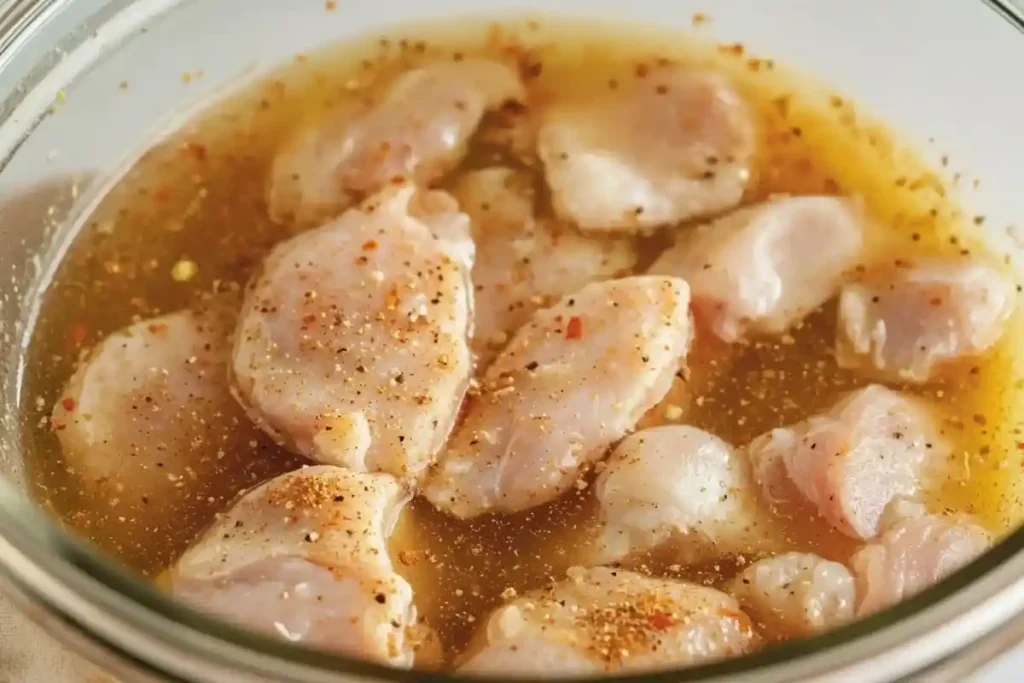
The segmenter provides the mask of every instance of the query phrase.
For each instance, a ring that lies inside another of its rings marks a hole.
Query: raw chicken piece
[[[843,565],[812,554],[792,552],[754,562],[730,583],[730,591],[746,612],[773,631],[802,636],[806,636],[825,631],[852,620],[856,603],[856,586],[850,571]]]
[[[753,647],[755,637],[749,620],[732,598],[714,589],[683,582],[651,578],[627,571],[600,567],[591,569],[571,568],[568,579],[514,601],[496,610],[487,620],[459,673],[485,674],[557,676],[652,671],[689,666],[743,654]]]
[[[967,259],[934,259],[909,267],[891,269],[870,281],[846,285],[840,297],[838,335],[838,362],[846,368],[869,367],[886,378],[921,383],[928,381],[942,363],[953,359],[979,355],[998,341],[1015,306],[1016,285],[992,267]]]
[[[172,506],[183,497],[177,490],[185,480],[193,487],[204,484],[224,465],[217,453],[226,446],[235,423],[244,417],[228,391],[227,372],[233,316],[218,307],[201,312],[183,311],[137,323],[114,333],[95,348],[70,379],[51,416],[66,461],[88,492],[109,492],[112,497],[151,499]]]
[[[662,426],[638,432],[625,439],[613,452],[596,482],[596,495],[600,505],[601,532],[595,543],[595,563],[604,564],[617,562],[668,544],[675,546],[683,553],[710,548],[718,555],[756,551],[768,542],[769,529],[758,506],[758,495],[745,457],[716,436],[691,426]]]
[[[587,230],[634,230],[673,223],[726,210],[739,204],[749,180],[756,143],[752,113],[743,98],[719,73],[673,67],[653,71],[648,77],[599,97],[554,105],[544,113],[538,135],[538,150],[545,167],[555,209],[561,217]]]
[[[443,456],[425,484],[425,494],[437,507],[466,519],[486,512],[515,512],[548,502],[573,486],[587,467],[604,456],[606,449],[632,429],[640,417],[664,396],[686,355],[691,336],[686,283],[680,279],[642,276],[591,284],[550,308],[537,312],[484,374],[480,393],[470,397],[463,422],[456,429]]]
[[[246,494],[187,550],[171,572],[172,593],[197,607],[247,627],[276,634],[287,640],[399,666],[411,666],[414,656],[413,643],[407,632],[416,630],[416,614],[410,585],[394,571],[387,550],[387,539],[408,496],[390,475],[356,473],[332,466],[314,466],[280,476]]]
[[[848,201],[832,197],[782,197],[735,212],[712,223],[682,232],[674,245],[661,255],[648,272],[683,277],[691,286],[695,311],[723,341],[735,342],[748,332],[780,334],[824,303],[838,290],[845,272],[853,267],[861,255],[864,229],[861,217]]]
[[[879,522],[887,505],[899,496],[912,496],[918,492],[929,465],[945,460],[947,449],[923,404],[879,385],[871,385],[851,394],[826,413],[789,427],[776,429],[756,439],[748,447],[756,478],[768,499],[772,502],[789,499],[794,492],[813,505],[821,516],[843,533],[855,539],[871,539],[879,533]]]
[[[346,466],[355,470],[388,472],[407,482],[415,481],[429,465],[448,435],[469,380],[471,365],[468,339],[471,322],[472,294],[469,277],[472,248],[468,220],[448,194],[403,187],[389,189],[324,227],[300,235],[275,247],[249,286],[236,337],[233,368],[238,396],[258,423],[287,446],[321,462]]]
[[[900,500],[895,502],[887,511],[882,536],[859,550],[851,560],[851,566],[857,579],[859,599],[858,615],[868,614],[892,605],[925,589],[970,562],[989,548],[991,541],[989,534],[981,527],[963,518],[928,515],[922,505]]]
[[[475,326],[473,347],[479,361],[487,362],[513,332],[526,323],[536,310],[591,283],[628,272],[636,262],[637,255],[631,238],[585,236],[553,220],[535,218],[534,189],[530,180],[508,168],[494,167],[468,173],[461,178],[454,191],[461,207],[471,218],[477,251],[473,274],[475,293]]]
[[[479,59],[469,59],[459,62],[439,62],[408,71],[397,78],[376,102],[353,99],[330,113],[321,121],[298,130],[274,159],[268,190],[269,213],[274,220],[310,224],[335,216],[355,200],[378,191],[399,177],[424,185],[438,180],[461,161],[468,141],[485,112],[524,98],[526,92],[515,71],[502,64]]]

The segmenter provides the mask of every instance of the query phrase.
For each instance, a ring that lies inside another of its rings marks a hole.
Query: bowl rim
[[[453,680],[510,683],[537,679],[478,677],[396,669],[307,648],[227,624],[183,605],[140,577],[106,559],[101,552],[87,542],[67,534],[8,480],[0,480],[0,586],[27,614],[62,641],[111,669],[184,683],[230,680],[324,683],[346,680],[449,682]],[[910,675],[978,641],[1024,613],[1024,530],[1021,526],[972,563],[919,594],[881,612],[821,635],[797,639],[738,658],[671,671],[608,677],[599,680],[622,683],[673,683],[689,681],[769,682],[773,681],[884,680]],[[5,70],[34,32],[72,0],[9,0],[0,3],[0,72]],[[43,59],[0,105],[5,117],[19,110],[29,93],[50,73],[56,61]],[[68,51],[103,24],[114,21],[133,0],[111,0],[58,48]],[[1009,0],[981,0],[1024,36],[1024,9]],[[0,172],[39,120],[17,122],[21,129],[0,152]],[[189,0],[157,0],[161,13]]]
[[[145,580],[107,560],[88,543],[64,533],[7,481],[0,484],[0,584],[36,612],[41,609],[60,618],[59,629],[43,623],[60,637],[70,633],[98,645],[105,657],[131,663],[131,670],[160,676],[159,680],[190,682],[223,680],[215,672],[254,676],[252,680],[296,683],[337,681],[339,675],[356,675],[365,680],[443,682],[455,680],[518,683],[537,679],[458,676],[422,671],[409,672],[298,646],[221,622],[174,600]],[[889,680],[916,672],[1007,623],[1024,610],[1024,531],[1022,527],[969,565],[921,593],[886,610],[824,634],[790,641],[738,658],[672,671],[601,678],[622,683],[669,683],[691,681],[759,681]]]

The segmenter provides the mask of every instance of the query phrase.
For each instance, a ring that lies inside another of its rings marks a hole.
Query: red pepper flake
[[[317,314],[308,314],[302,318],[303,325],[308,327],[312,325],[316,322],[317,318]]]
[[[362,244],[362,249],[365,251],[372,251],[378,249],[378,241],[372,240],[368,240]]]
[[[77,323],[72,326],[70,333],[70,342],[73,347],[81,347],[89,337],[89,329],[84,323]]]
[[[72,398],[69,397],[62,399],[61,404],[62,408],[67,412],[73,412],[76,407],[76,401]]]
[[[1016,445],[1018,450],[1024,450],[1024,441],[1018,441]]]
[[[665,631],[677,624],[677,620],[671,615],[661,611],[653,613],[649,618],[650,627],[658,631]]]
[[[161,186],[154,191],[153,196],[155,202],[162,203],[168,201],[172,198],[172,190],[167,186]]]
[[[572,340],[581,339],[583,336],[583,326],[581,318],[578,316],[572,316],[569,320],[567,326],[565,336],[566,340]]]

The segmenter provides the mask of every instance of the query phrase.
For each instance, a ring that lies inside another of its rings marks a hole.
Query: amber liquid
[[[770,61],[747,55],[741,45],[713,46],[692,37],[546,20],[499,25],[465,24],[417,29],[304,56],[214,107],[147,152],[108,193],[88,221],[45,296],[30,350],[23,405],[37,408],[23,419],[35,494],[67,525],[147,576],[159,574],[237,493],[300,463],[247,424],[215,424],[232,445],[215,480],[190,482],[176,491],[174,500],[98,499],[86,495],[65,462],[46,418],[82,351],[132,321],[190,306],[212,290],[243,284],[266,250],[292,232],[268,220],[263,196],[269,165],[284,136],[305,118],[346,98],[371,96],[396,73],[425,61],[481,55],[515,64],[528,82],[532,107],[560,94],[593,94],[649,75],[651,68],[665,62],[703,64],[729,72],[755,105],[761,121],[761,152],[750,202],[778,192],[844,194],[861,198],[882,229],[876,262],[929,253],[966,253],[979,249],[975,217],[961,215],[939,178],[840,95],[801,80]],[[563,577],[589,541],[595,508],[588,487],[550,505],[516,515],[463,522],[446,517],[418,498],[406,511],[393,538],[394,563],[413,583],[419,610],[439,631],[450,657],[456,656],[491,609],[505,598]],[[837,367],[833,354],[835,307],[831,302],[786,336],[729,347],[699,336],[691,353],[689,380],[678,382],[667,402],[683,409],[682,419],[740,446],[768,429],[804,419],[869,381]],[[1015,348],[1021,337],[1015,327],[986,357],[957,365],[923,389],[906,388],[935,400],[944,431],[956,446],[949,479],[931,500],[934,508],[969,512],[998,533],[1020,520]],[[843,562],[852,544],[801,510],[780,510],[793,549],[808,549]],[[676,567],[652,557],[648,569],[716,585],[751,558],[726,558],[698,567]],[[503,122],[488,118],[462,169],[521,161],[494,144],[490,136]],[[183,283],[171,275],[182,260],[195,264],[195,276]],[[663,406],[644,418],[645,426],[668,421]],[[649,238],[648,263],[662,242]]]

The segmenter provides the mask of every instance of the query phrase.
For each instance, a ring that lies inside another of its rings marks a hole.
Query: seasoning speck
[[[583,338],[583,326],[582,319],[578,316],[572,316],[569,320],[566,329],[565,338],[568,340],[577,340]]]
[[[198,267],[196,263],[188,259],[180,259],[173,267],[171,271],[172,279],[177,282],[187,282],[193,279],[198,274]]]

